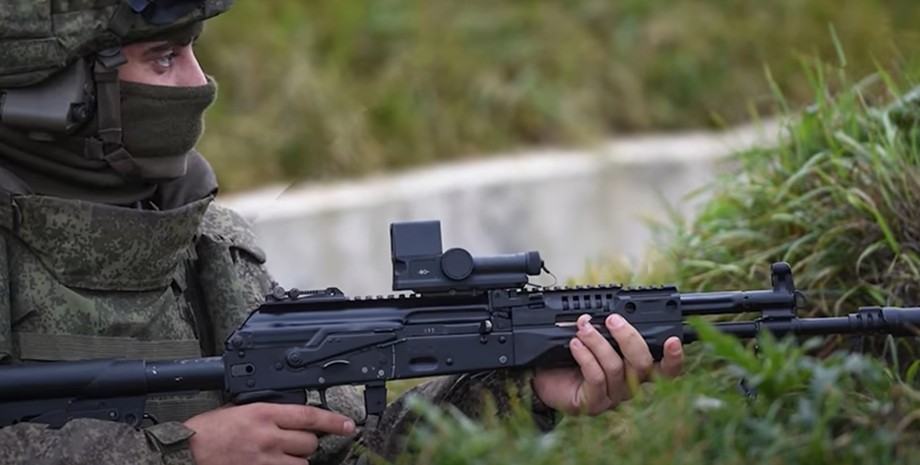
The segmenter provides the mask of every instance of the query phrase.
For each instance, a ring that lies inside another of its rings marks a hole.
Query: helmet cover
[[[146,40],[174,29],[205,20],[229,9],[234,0],[14,0],[0,8],[0,89],[30,86],[44,80],[78,60],[98,51]]]

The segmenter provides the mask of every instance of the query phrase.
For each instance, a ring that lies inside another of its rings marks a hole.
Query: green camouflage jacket
[[[273,284],[263,266],[265,259],[248,224],[238,215],[205,199],[168,211],[147,211],[41,196],[13,196],[0,189],[0,363],[115,357],[159,359],[195,357],[220,352],[224,338],[260,303]],[[161,423],[137,430],[120,423],[80,419],[54,431],[38,424],[21,424],[0,429],[0,463],[7,464],[148,464],[193,464],[186,440],[192,433],[180,421],[219,404],[217,392],[194,396],[178,396],[150,401],[147,407]],[[325,436],[310,463],[325,464],[354,463],[361,448],[392,460],[403,451],[406,434],[419,419],[406,408],[406,394],[387,408],[375,428],[359,428],[352,437]],[[438,404],[451,404],[469,416],[478,417],[484,394],[493,395],[500,410],[507,411],[509,383],[530,396],[528,373],[503,371],[438,378],[410,390]],[[364,417],[363,397],[354,386],[330,389],[326,397],[331,409],[359,419]],[[555,413],[534,404],[535,419],[543,429],[554,426]]]

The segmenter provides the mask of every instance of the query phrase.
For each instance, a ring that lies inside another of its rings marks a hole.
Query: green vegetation
[[[882,73],[854,84],[839,67],[813,65],[805,69],[817,91],[813,96],[816,103],[795,117],[783,133],[784,142],[774,148],[756,149],[736,155],[743,165],[739,173],[729,173],[704,191],[713,197],[690,224],[676,213],[670,224],[657,225],[660,261],[669,265],[651,272],[658,278],[664,276],[692,289],[707,290],[764,285],[769,279],[769,263],[782,260],[792,263],[798,286],[806,290],[815,314],[834,315],[859,305],[904,304],[920,301],[920,260],[917,243],[920,227],[915,206],[920,198],[920,93],[920,67],[895,77]],[[590,269],[591,280],[623,278],[616,265],[607,263]],[[832,96],[831,88],[851,89]]]
[[[859,83],[849,82],[842,71],[825,73],[830,67],[809,67],[811,80],[816,89],[815,103],[787,128],[784,143],[777,148],[753,150],[739,155],[743,175],[727,176],[709,190],[713,198],[690,225],[663,229],[667,261],[677,265],[672,268],[676,280],[691,289],[758,288],[769,280],[769,263],[782,260],[792,264],[797,285],[808,299],[807,315],[840,315],[866,305],[920,305],[920,258],[917,240],[920,235],[920,217],[915,210],[920,198],[920,91],[917,68],[895,79],[885,73]],[[852,89],[832,96],[827,90],[833,86]],[[913,343],[901,357],[914,358]],[[839,340],[828,339],[825,350],[831,350]],[[894,103],[886,103],[872,96],[885,96]]]
[[[643,0],[615,1],[601,0],[473,2],[405,0],[366,2],[276,0],[238,3],[231,12],[210,22],[198,49],[206,70],[219,78],[221,98],[208,114],[208,131],[200,147],[216,167],[224,191],[253,187],[262,183],[351,175],[537,144],[580,144],[627,131],[720,126],[777,111],[765,68],[794,109],[812,100],[811,87],[799,74],[802,56],[836,57],[835,35],[848,54],[847,70],[856,77],[877,68],[896,70],[920,47],[920,11],[913,0],[865,0],[843,4],[834,0]]]
[[[878,73],[857,83],[849,79],[842,50],[834,65],[809,64],[803,68],[815,102],[804,111],[795,111],[779,87],[773,85],[775,98],[790,117],[780,146],[737,154],[741,169],[706,189],[712,198],[691,222],[675,215],[672,223],[659,225],[659,257],[639,269],[625,270],[617,263],[600,263],[588,270],[589,281],[676,282],[686,291],[764,287],[771,262],[782,260],[792,263],[798,284],[810,301],[804,315],[830,315],[851,312],[861,305],[920,305],[920,213],[920,69],[914,56],[899,74]],[[522,411],[509,419],[489,419],[483,425],[420,405],[432,421],[416,435],[420,463],[492,463],[745,464],[912,464],[920,453],[920,393],[917,389],[920,366],[915,337],[897,344],[890,338],[869,338],[863,354],[843,352],[844,345],[834,338],[778,342],[764,336],[755,351],[749,344],[716,333],[702,320],[694,321],[705,342],[692,345],[685,377],[653,383],[611,414],[595,418],[567,418],[548,436],[535,432]],[[736,387],[742,377],[758,391],[755,398],[744,397]]]
[[[691,0],[492,2],[411,1],[353,2],[274,0],[270,2],[239,2],[234,11],[212,23],[199,48],[207,68],[221,79],[221,101],[209,114],[209,132],[201,147],[214,163],[225,189],[239,189],[267,181],[350,175],[531,144],[589,143],[596,138],[627,131],[719,126],[761,115],[793,114],[781,146],[738,154],[742,169],[708,189],[712,199],[695,219],[660,226],[660,257],[639,273],[605,262],[587,272],[594,281],[676,282],[685,291],[763,287],[771,261],[785,260],[793,264],[798,287],[806,291],[811,315],[841,314],[863,305],[919,305],[920,299],[920,100],[918,59],[920,11],[912,1]],[[916,346],[875,339],[867,352],[885,359],[837,352],[841,342],[830,338],[797,345],[764,339],[757,354],[746,344],[713,333],[694,346],[684,377],[643,387],[634,400],[599,418],[566,418],[552,434],[537,434],[523,412],[509,419],[473,422],[419,405],[431,421],[416,430],[417,463],[790,464],[914,464],[920,455]],[[741,375],[757,388],[758,396],[748,400],[735,389]]]

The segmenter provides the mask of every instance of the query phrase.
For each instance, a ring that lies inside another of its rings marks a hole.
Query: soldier
[[[0,295],[0,364],[115,357],[158,359],[199,357],[219,353],[223,338],[259,303],[273,285],[263,266],[265,258],[247,224],[235,213],[212,203],[218,187],[210,166],[194,148],[202,130],[202,112],[215,99],[216,85],[201,69],[191,47],[205,20],[229,9],[232,0],[98,0],[90,1],[14,0],[0,11]],[[351,386],[328,391],[330,411],[311,405],[222,405],[217,392],[150,400],[148,409],[159,422],[138,430],[117,422],[77,419],[56,430],[32,422],[0,429],[0,463],[258,464],[351,463],[357,459],[355,444],[391,460],[403,451],[405,435],[417,420],[405,407],[405,396],[388,407],[377,427],[356,428],[354,419],[364,417],[362,396]],[[668,377],[679,374],[683,355],[679,340],[668,340],[661,365],[653,363],[642,337],[623,319],[611,319],[606,326],[625,352],[622,359],[583,316],[570,348],[580,368],[525,371],[498,371],[440,378],[411,390],[439,404],[448,404],[475,418],[484,393],[494,396],[503,413],[507,410],[509,392],[518,392],[530,399],[536,424],[547,430],[555,426],[556,412],[598,414],[628,398],[627,372],[643,380],[656,370]]]

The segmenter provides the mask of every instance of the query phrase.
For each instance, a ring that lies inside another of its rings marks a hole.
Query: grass
[[[274,0],[270,2],[238,2],[230,12],[209,22],[197,49],[205,68],[220,81],[220,99],[208,114],[208,129],[200,147],[215,166],[224,192],[248,188],[271,182],[289,182],[350,176],[540,144],[588,144],[611,135],[653,129],[716,127],[783,110],[772,95],[771,84],[783,90],[789,108],[798,108],[812,101],[811,84],[800,78],[802,56],[833,60],[838,54],[833,38],[849,53],[845,67],[855,76],[880,68],[895,71],[920,47],[920,11],[911,0],[863,0],[842,6],[836,0],[780,0],[765,2],[746,0],[569,0],[515,1],[383,0],[364,2]]]
[[[742,166],[739,172],[730,173],[702,191],[712,197],[691,222],[676,212],[669,223],[654,225],[659,244],[645,274],[681,283],[686,289],[705,290],[760,287],[769,281],[770,263],[777,261],[791,262],[798,287],[809,297],[811,315],[838,315],[862,305],[906,305],[920,301],[918,244],[920,217],[914,207],[920,199],[920,91],[917,68],[897,79],[882,72],[856,83],[849,80],[843,67],[813,64],[804,69],[817,90],[813,95],[815,103],[786,124],[782,143],[777,147],[747,151],[736,155]],[[622,264],[600,262],[587,273],[592,281],[624,278]],[[832,88],[845,88],[850,90],[834,93]]]
[[[917,84],[916,74],[905,76],[899,84],[882,72],[876,80],[849,84],[844,73],[829,76],[822,73],[827,67],[816,66],[809,69],[816,89],[825,89],[815,95],[816,103],[787,128],[785,143],[774,149],[754,150],[739,155],[744,165],[742,176],[727,177],[709,191],[714,196],[697,219],[687,225],[665,230],[664,237],[670,244],[666,255],[675,268],[676,280],[693,289],[742,288],[761,285],[767,281],[771,261],[791,262],[797,283],[809,301],[804,314],[815,316],[847,314],[861,306],[916,305],[920,300],[920,262],[917,239],[920,234],[920,222],[914,207],[920,199],[920,97],[916,89],[904,95]],[[832,94],[826,91],[831,80],[842,87],[851,84],[849,91]],[[827,351],[840,342],[839,338],[827,340]],[[872,351],[885,352],[887,346],[874,343]],[[903,348],[911,358],[916,352],[909,345]]]
[[[638,268],[624,269],[621,264],[598,261],[588,271],[584,282],[677,282],[684,291],[763,288],[771,262],[783,260],[793,264],[797,285],[811,302],[802,316],[839,315],[865,305],[917,305],[920,300],[920,218],[917,209],[920,187],[920,68],[908,67],[898,76],[881,70],[866,80],[850,81],[842,51],[834,63],[813,62],[802,68],[812,90],[813,104],[799,113],[774,81],[775,99],[790,113],[781,145],[737,154],[741,168],[705,189],[711,198],[692,221],[675,214],[671,222],[658,225],[659,246],[653,260]],[[594,418],[565,418],[552,434],[537,434],[523,412],[505,420],[472,421],[419,403],[429,421],[414,434],[416,448],[410,460],[416,463],[512,463],[725,464],[914,464],[919,450],[920,394],[917,377],[920,367],[915,338],[905,338],[900,345],[889,338],[870,338],[862,353],[844,351],[839,338],[776,341],[765,335],[755,351],[749,344],[715,332],[702,320],[693,320],[704,341],[694,344],[685,375],[675,380],[660,380],[636,393],[637,397],[610,414]],[[757,391],[754,397],[743,396],[736,387],[742,378]]]
[[[813,61],[803,71],[814,90],[814,104],[788,120],[783,143],[773,148],[753,150],[737,154],[742,167],[702,191],[712,196],[692,222],[675,213],[670,222],[657,225],[658,246],[642,274],[630,273],[619,263],[600,261],[588,271],[589,281],[676,282],[687,290],[761,289],[769,280],[770,263],[782,260],[792,264],[797,287],[807,299],[807,306],[799,311],[802,316],[836,316],[852,312],[862,306],[916,306],[920,300],[920,257],[918,251],[920,220],[915,208],[920,195],[920,69],[908,66],[903,74],[895,76],[881,71],[857,82],[850,79],[845,69],[846,57],[842,55],[833,65]],[[903,341],[895,351],[889,341],[866,337],[862,349],[890,360],[918,358],[916,341]],[[835,336],[824,340],[821,352],[827,354],[850,342]],[[784,95],[777,89],[776,98],[786,108]]]

